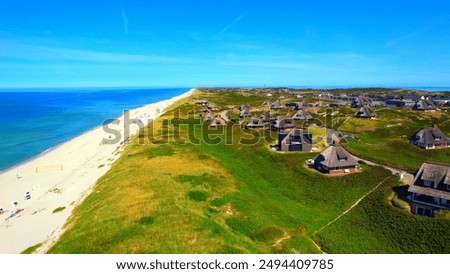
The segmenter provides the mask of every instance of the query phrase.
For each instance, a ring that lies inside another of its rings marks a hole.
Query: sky
[[[121,0],[102,1],[92,0],[39,0],[0,0],[0,88],[25,87],[189,87],[222,86],[304,86],[315,87],[338,86],[394,86],[403,87],[432,86],[441,87],[450,86],[450,1],[422,0],[375,1],[275,0],[254,1],[236,0]]]

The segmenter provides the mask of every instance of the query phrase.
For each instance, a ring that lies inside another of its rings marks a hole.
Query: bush
[[[192,200],[198,202],[202,202],[207,200],[208,196],[206,192],[202,191],[189,191],[188,193],[188,197]]]

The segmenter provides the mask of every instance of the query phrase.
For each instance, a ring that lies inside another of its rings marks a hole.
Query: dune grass
[[[430,218],[421,216],[413,215],[391,204],[389,198],[393,188],[399,186],[398,177],[393,177],[372,193],[346,215],[314,236],[315,239],[325,252],[330,253],[407,253],[413,253],[417,254],[426,253],[441,253],[446,254],[450,253],[450,235],[447,233],[450,228],[450,222],[448,218],[442,217]]]
[[[378,116],[376,120],[370,120],[353,118],[349,118],[339,130],[355,133],[359,139],[353,140],[349,140],[344,144],[348,150],[354,154],[379,163],[405,170],[412,173],[416,172],[424,161],[430,161],[450,163],[450,149],[432,150],[428,150],[422,149],[410,143],[410,137],[422,128],[431,126],[437,124],[442,131],[448,136],[450,135],[450,116],[445,112],[426,113],[403,109],[398,109],[386,110],[377,111]]]
[[[148,128],[140,132],[125,149],[123,154],[106,175],[100,179],[92,193],[75,209],[63,235],[49,251],[51,253],[320,253],[312,241],[312,234],[339,215],[380,182],[391,175],[384,168],[362,165],[363,172],[344,176],[329,177],[307,169],[304,164],[315,153],[280,153],[269,150],[268,145],[276,140],[276,136],[266,130],[242,131],[239,125],[230,123],[226,128],[210,129],[197,118],[202,107],[195,104],[198,99],[211,101],[221,106],[248,103],[255,105],[261,104],[267,98],[246,94],[203,92],[181,101]],[[336,249],[329,244],[329,236],[320,234],[313,236],[331,252],[351,252],[357,249]],[[359,245],[355,240],[352,245]]]

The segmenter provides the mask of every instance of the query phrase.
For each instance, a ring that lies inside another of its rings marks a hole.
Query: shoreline
[[[123,126],[124,114],[117,118],[121,122],[116,125],[109,124],[109,128],[121,133],[120,140],[113,144],[102,144],[102,141],[110,138],[111,134],[102,130],[102,125],[97,126],[71,139],[46,150],[22,163],[18,164],[0,172],[0,206],[5,212],[0,215],[0,253],[19,253],[33,246],[39,245],[35,252],[44,254],[52,244],[57,240],[64,230],[64,226],[72,214],[73,209],[77,206],[90,194],[98,179],[108,172],[111,166],[121,155],[126,145],[123,134],[124,130]],[[142,121],[145,125],[165,113],[166,109],[176,102],[191,95],[196,89],[191,89],[183,94],[161,101],[130,110],[130,119],[146,116]],[[135,135],[139,130],[136,126],[130,125],[130,136]],[[32,197],[28,200],[24,199],[25,192],[29,192]],[[14,217],[9,218],[13,211],[19,212]],[[14,200],[19,204],[15,207],[11,204]]]

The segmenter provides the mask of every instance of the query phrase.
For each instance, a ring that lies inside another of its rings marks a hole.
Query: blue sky
[[[0,11],[0,87],[82,87],[137,86],[160,87],[227,86],[450,86],[450,1],[425,0],[421,1],[314,1],[290,0],[241,1],[131,0],[116,1],[22,0],[2,0]]]

